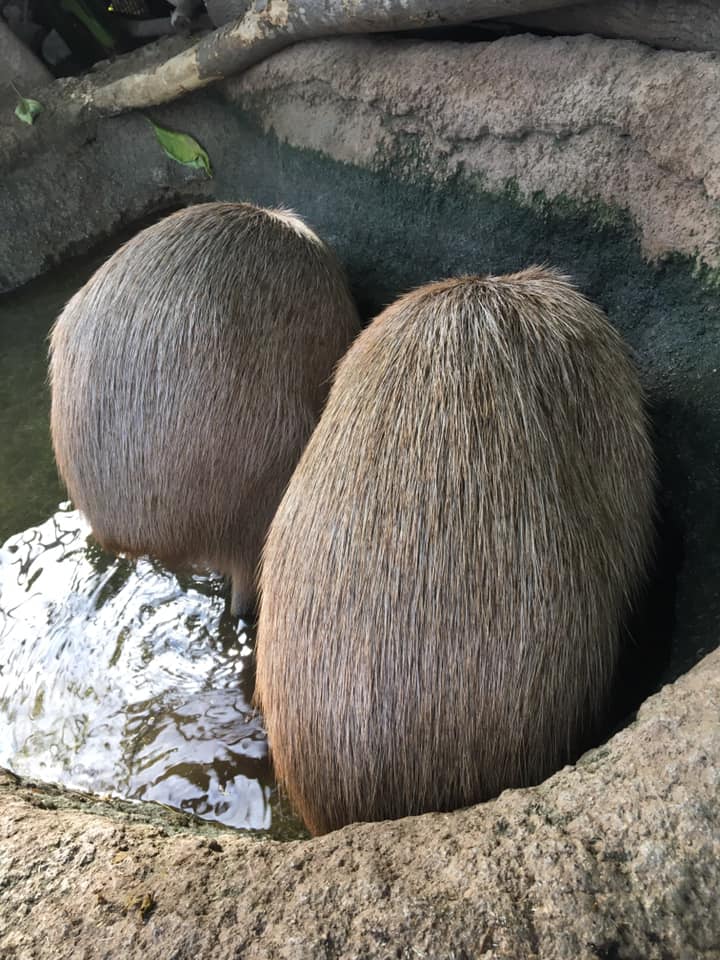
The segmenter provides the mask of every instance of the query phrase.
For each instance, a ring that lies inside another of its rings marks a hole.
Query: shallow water
[[[48,432],[49,398],[45,381],[48,331],[55,316],[100,261],[76,265],[0,302],[0,541],[8,538],[0,550],[0,764],[19,774],[96,793],[160,802],[228,826],[265,831],[276,838],[303,836],[302,828],[278,797],[269,766],[262,720],[250,707],[254,677],[252,632],[227,616],[225,583],[219,578],[199,575],[178,577],[149,560],[132,562],[105,554],[93,540],[81,516],[67,504],[57,506],[63,495],[54,467]]]
[[[0,543],[13,534],[47,518],[57,507],[64,495],[55,467],[50,444],[48,419],[49,395],[47,384],[47,336],[55,316],[93,270],[74,267],[8,295],[0,296]]]

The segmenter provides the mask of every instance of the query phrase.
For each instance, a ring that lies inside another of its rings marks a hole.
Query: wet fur
[[[652,542],[654,466],[639,383],[620,338],[602,313],[577,292],[567,279],[546,269],[533,268],[511,276],[462,278],[425,286],[394,302],[356,341],[339,366],[328,403],[271,525],[264,554],[258,634],[256,699],[264,711],[277,775],[311,831],[319,834],[352,822],[451,809],[493,797],[507,787],[537,783],[577,755],[603,722],[619,651],[622,625],[645,574]]]
[[[142,231],[118,251],[68,303],[53,329],[51,340],[52,436],[58,467],[74,504],[87,516],[96,537],[106,548],[134,556],[149,554],[172,566],[203,565],[233,575],[235,613],[250,605],[255,591],[255,572],[267,526],[321,411],[334,365],[360,327],[341,267],[330,250],[293,214],[236,203],[210,203],[187,208]]]

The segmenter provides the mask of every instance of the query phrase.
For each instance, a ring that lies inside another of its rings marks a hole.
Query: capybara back
[[[602,313],[577,292],[567,279],[547,269],[532,268],[511,276],[462,278],[423,286],[392,304],[359,336],[340,365],[323,415],[289,485],[269,531],[262,570],[256,698],[264,711],[277,776],[313,833],[324,832],[356,820],[374,820],[459,807],[493,797],[507,787],[534,784],[575,757],[604,721],[625,617],[644,576],[652,543],[654,466],[639,382],[619,337]]]
[[[59,470],[77,507],[86,515],[98,540],[106,547],[133,555],[149,554],[171,565],[206,565],[233,575],[235,612],[250,605],[263,537],[285,486],[320,413],[335,364],[360,326],[342,270],[333,254],[296,215],[237,203],[210,203],[187,208],[140,232],[114,255],[69,302],[54,327],[51,344],[52,436]]]

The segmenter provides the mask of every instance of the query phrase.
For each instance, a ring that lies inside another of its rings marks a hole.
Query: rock
[[[165,156],[145,118],[136,113],[100,123],[86,120],[82,106],[71,104],[67,91],[86,82],[84,78],[61,78],[42,90],[43,112],[32,127],[15,119],[0,126],[0,220],[5,228],[0,233],[0,293],[21,285],[67,257],[90,250],[99,238],[112,234],[158,210],[168,211],[209,196],[211,186],[202,173],[174,163]],[[187,37],[172,36],[109,63],[97,64],[93,71],[109,81],[133,68],[139,69],[184,50],[192,41]],[[11,116],[17,96],[4,95],[0,84],[0,110]]]
[[[720,267],[720,131],[713,117],[720,88],[720,61],[710,54],[680,54],[654,51],[637,44],[599,40],[595,37],[547,38],[516,36],[489,43],[420,45],[417,41],[382,42],[360,39],[321,41],[288,49],[225,84],[231,99],[256,112],[263,126],[292,146],[320,150],[339,161],[379,171],[397,156],[396,176],[425,174],[439,184],[456,177],[479,181],[489,191],[503,191],[511,181],[522,199],[541,192],[547,199],[561,196],[596,201],[628,211],[638,228],[644,253],[652,261],[676,251]],[[322,118],[314,106],[322,101]]]
[[[352,39],[308,42],[282,52],[219,87],[226,100],[256,114],[263,127],[294,147],[317,150],[336,160],[373,170],[393,169],[395,177],[426,175],[440,185],[460,176],[491,191],[518,190],[518,199],[568,197],[628,212],[637,226],[645,255],[652,260],[679,252],[716,268],[720,265],[720,135],[714,118],[720,86],[720,63],[712,55],[659,52],[627,42],[602,41],[592,37],[544,39],[520,35],[488,43],[458,44]],[[31,278],[59,256],[58,244],[88,247],[97,236],[116,228],[126,206],[136,218],[168,196],[160,180],[179,180],[174,168],[145,177],[149,160],[143,156],[134,181],[123,190],[110,156],[118,162],[143,139],[129,132],[132,115],[71,128],[37,131],[4,132],[0,139],[0,210],[32,224],[39,204],[53,218],[58,195],[76,194],[85,178],[95,175],[106,183],[102,213],[73,197],[72,210],[57,209],[58,218],[26,252],[9,229],[7,246],[0,241],[0,291]],[[195,127],[213,114],[216,98],[200,94],[157,112],[168,116],[192,113]],[[47,177],[48,185],[57,183],[71,160],[82,174],[48,198],[26,184],[29,178]],[[95,71],[109,80],[123,74],[123,64],[151,62],[152,48]],[[214,134],[226,140],[230,130],[214,123]],[[54,85],[56,99],[63,100],[64,81]],[[99,146],[112,143],[109,158]],[[173,52],[167,43],[156,52]],[[45,154],[52,142],[54,160]],[[22,164],[23,172],[8,178]],[[77,139],[87,147],[78,152]]]
[[[72,51],[58,31],[53,29],[47,35],[43,40],[42,49],[42,53],[46,62],[51,64],[55,68],[72,55]]]
[[[679,50],[699,50],[720,51],[720,10],[714,0],[602,0],[602,2],[585,2],[555,10],[548,10],[506,18],[505,22],[559,34],[573,34],[592,33],[605,38],[632,39],[657,47]]]
[[[14,83],[22,95],[27,97],[32,96],[34,91],[43,87],[54,79],[45,65],[37,58],[13,32],[0,15],[0,87],[6,84]]]
[[[688,960],[720,956],[720,724],[720,651],[645,703],[633,725],[534,789],[505,792],[495,801],[449,815],[433,814],[395,822],[355,825],[318,839],[284,844],[253,839],[207,826],[196,836],[186,818],[154,808],[120,804],[105,814],[102,803],[60,791],[45,791],[5,775],[0,781],[0,954],[7,960],[67,960],[123,957],[129,960],[195,960],[200,956],[236,957],[251,960],[282,958],[465,958],[579,960],[601,957]]]

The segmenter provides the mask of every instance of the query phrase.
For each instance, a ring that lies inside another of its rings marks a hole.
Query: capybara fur
[[[295,214],[238,203],[208,203],[183,209],[139,233],[113,255],[69,302],[54,326],[51,338],[52,437],[58,468],[73,501],[87,518],[98,541],[107,549],[133,556],[150,555],[175,568],[205,566],[230,575],[233,583],[233,613],[248,612],[254,599],[256,569],[267,528],[289,478],[318,419],[336,364],[360,326],[341,266],[328,248]]]
[[[561,275],[535,266],[515,275],[456,278],[422,287],[394,302],[360,335],[339,365],[328,402],[269,529],[260,581],[256,701],[263,709],[277,776],[313,834],[351,823],[450,809],[489,799],[508,787],[535,784],[576,756],[603,723],[628,609],[641,586],[652,551],[655,471],[640,385],[620,338],[606,318]]]

